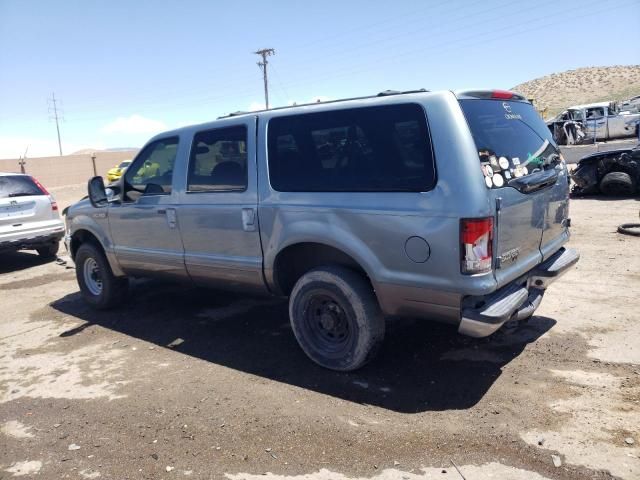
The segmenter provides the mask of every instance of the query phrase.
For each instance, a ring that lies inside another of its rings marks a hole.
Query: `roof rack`
[[[387,90],[380,92],[375,96],[380,97],[395,95],[407,94],[416,93],[424,93],[429,91],[423,88],[421,89],[413,90],[401,91],[391,90]]]
[[[258,110],[249,112],[247,111],[238,111],[217,117],[217,119],[221,119],[244,115],[261,113],[264,112],[281,110],[305,106],[311,106],[321,104],[337,103],[341,102],[366,99],[396,95],[430,92],[423,88],[421,89],[404,91],[388,90],[382,91],[375,95],[363,96],[332,100],[320,102],[315,102],[277,107],[269,109]]]

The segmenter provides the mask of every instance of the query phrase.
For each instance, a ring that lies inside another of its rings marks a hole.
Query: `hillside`
[[[542,110],[546,107],[545,118],[553,115],[572,105],[611,100],[621,100],[636,95],[640,95],[640,65],[629,65],[627,66],[588,67],[552,74],[516,85],[512,90],[534,99],[537,108]]]

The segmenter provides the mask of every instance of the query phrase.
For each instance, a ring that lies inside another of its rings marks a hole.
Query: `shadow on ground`
[[[85,304],[76,292],[50,304],[54,309],[88,322],[60,335],[66,337],[77,334],[90,325],[97,325],[219,365],[351,401],[407,413],[470,408],[478,402],[501,374],[502,367],[521,354],[526,345],[534,341],[551,328],[557,322],[546,317],[534,317],[511,333],[499,332],[489,339],[475,340],[457,335],[454,327],[423,321],[398,320],[388,324],[385,344],[378,358],[361,370],[351,373],[336,373],[317,366],[307,359],[297,344],[288,323],[287,303],[271,299],[247,299],[238,295],[147,281],[135,283],[129,301],[116,310],[105,312],[94,311]],[[173,347],[167,347],[177,339],[183,342]]]
[[[55,261],[51,259],[44,259],[34,252],[27,252],[19,251],[17,252],[12,252],[0,253],[0,274],[9,273],[23,270]]]

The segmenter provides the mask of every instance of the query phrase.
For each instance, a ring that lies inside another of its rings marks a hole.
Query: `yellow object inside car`
[[[126,170],[131,163],[131,160],[125,160],[111,169],[107,173],[107,178],[108,182],[114,182],[118,180]]]

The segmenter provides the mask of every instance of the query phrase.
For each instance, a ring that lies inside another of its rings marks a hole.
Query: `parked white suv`
[[[57,254],[60,240],[64,234],[64,225],[60,217],[56,201],[42,185],[34,178],[28,175],[11,173],[0,173],[0,253],[25,249],[35,249],[41,257],[52,258]]]

